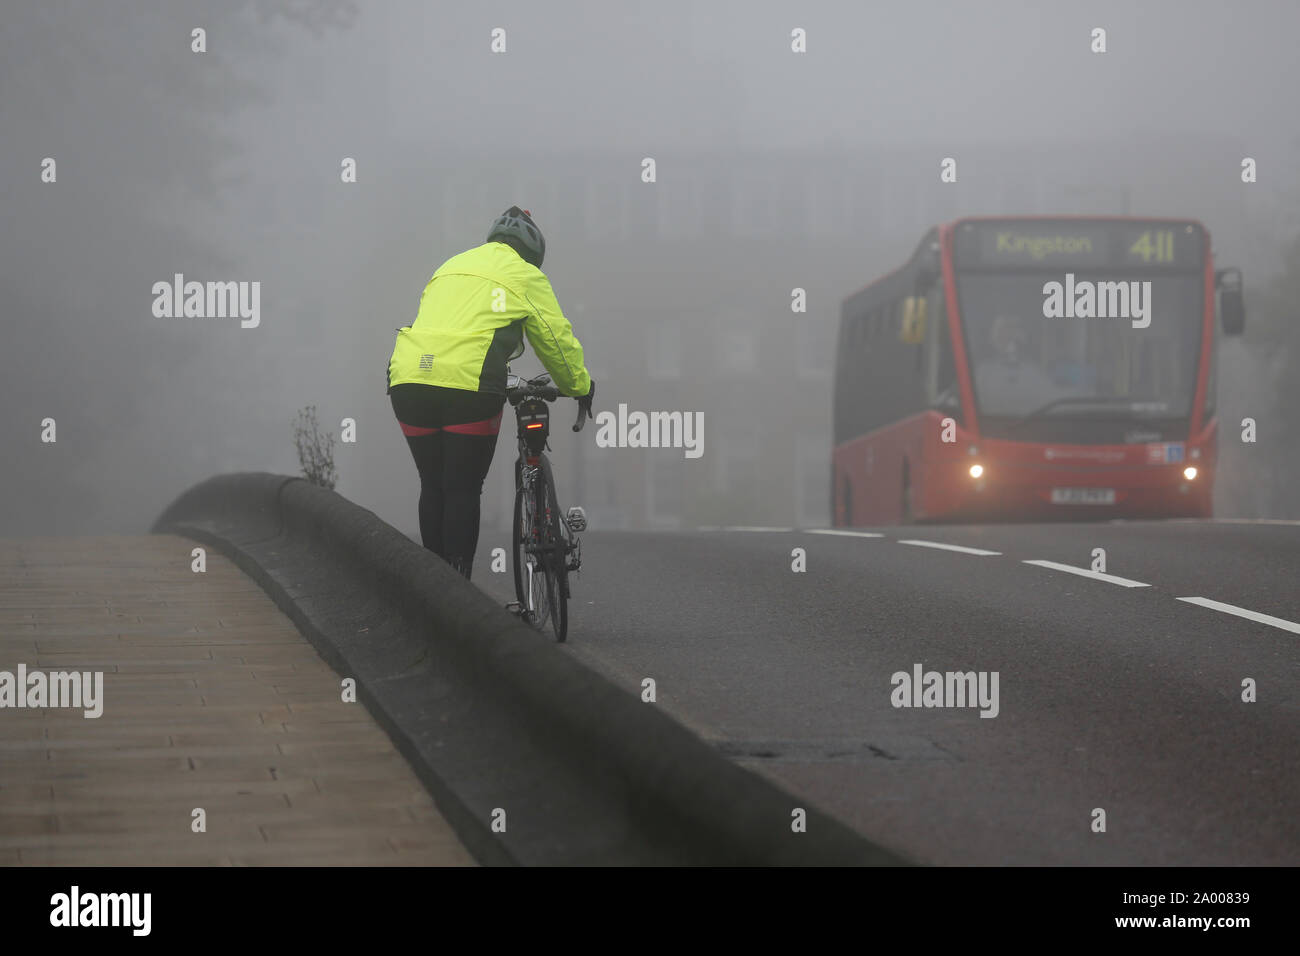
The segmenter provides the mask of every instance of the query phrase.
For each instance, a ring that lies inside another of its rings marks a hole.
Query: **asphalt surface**
[[[1296,865],[1300,852],[1300,523],[1104,523],[860,529],[883,537],[724,529],[681,533],[589,532],[584,537],[584,570],[575,581],[568,651],[639,694],[644,676],[657,682],[657,704],[743,764],[758,769],[888,848],[930,864],[1111,864]],[[998,672],[998,716],[981,719],[978,707],[894,707],[891,674],[923,670]],[[475,583],[503,601],[513,599],[510,575],[489,572],[491,548],[510,545],[487,534],[481,542]],[[1133,587],[1024,562],[1036,559],[1091,570],[1094,548],[1106,549],[1106,573],[1148,587]],[[1290,630],[1178,599],[1201,597],[1292,623]],[[1000,553],[984,555],[902,543],[916,539]],[[806,550],[806,572],[792,571],[794,548]],[[1242,702],[1243,679],[1256,683],[1257,702]],[[1094,832],[1095,809],[1105,810],[1105,832]]]

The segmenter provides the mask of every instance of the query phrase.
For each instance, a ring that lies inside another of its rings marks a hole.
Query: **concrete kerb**
[[[343,496],[285,475],[241,474],[211,478],[181,495],[160,517],[153,528],[205,540],[228,554],[270,593],[337,672],[357,679],[359,697],[395,740],[473,854],[485,863],[690,863],[784,865],[900,864],[906,862],[768,781],[726,759],[656,708],[640,702],[634,689],[618,687],[522,624],[433,555]],[[552,833],[493,833],[489,827],[490,806],[501,794],[552,822]],[[791,832],[791,812],[797,806],[807,810],[807,833]]]

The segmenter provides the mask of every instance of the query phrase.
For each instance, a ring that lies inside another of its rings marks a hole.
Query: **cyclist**
[[[469,579],[478,540],[482,489],[494,452],[505,400],[507,363],[522,354],[525,335],[561,394],[579,398],[589,415],[595,387],[585,366],[583,349],[560,308],[547,276],[541,271],[546,241],[528,211],[514,205],[491,223],[486,242],[443,262],[426,285],[413,324],[399,329],[388,369],[388,390],[392,407],[416,463],[420,478],[419,520],[422,543]]]

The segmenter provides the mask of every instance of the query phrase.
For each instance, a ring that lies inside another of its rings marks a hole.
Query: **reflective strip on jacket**
[[[388,366],[388,386],[417,383],[504,395],[507,362],[521,353],[524,334],[562,395],[584,396],[590,388],[590,377],[584,363],[583,349],[561,310],[547,276],[504,243],[489,242],[448,259],[426,284],[414,323],[398,330],[397,341]]]

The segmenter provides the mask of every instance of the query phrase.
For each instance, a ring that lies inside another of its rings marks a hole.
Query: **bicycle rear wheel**
[[[512,533],[512,567],[516,598],[523,612],[527,612],[531,609],[526,588],[527,581],[526,568],[528,560],[525,544],[530,539],[531,517],[525,501],[529,494],[528,489],[522,487],[517,483],[513,512]]]
[[[529,623],[543,631],[549,625],[559,643],[567,637],[567,580],[564,545],[553,486],[549,479],[549,468],[537,468],[516,493],[513,526],[513,566],[516,596]]]

